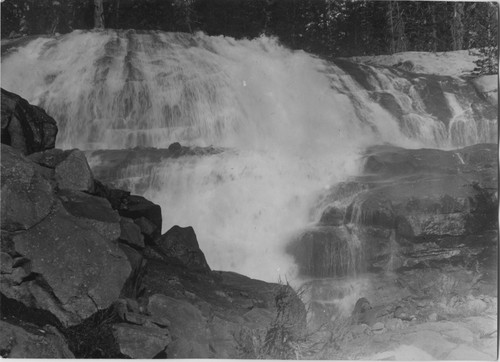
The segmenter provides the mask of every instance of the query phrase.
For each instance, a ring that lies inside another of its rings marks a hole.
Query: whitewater
[[[465,82],[455,77],[438,80],[449,85],[442,94],[444,111],[435,112],[423,98],[427,80],[422,76],[413,78],[389,68],[366,66],[355,69],[357,76],[339,63],[325,61],[302,51],[292,51],[280,45],[276,39],[265,37],[249,40],[154,31],[106,30],[102,31],[78,31],[58,37],[40,37],[10,51],[2,57],[2,87],[45,109],[58,123],[57,148],[78,148],[88,151],[90,165],[95,167],[104,162],[103,154],[93,154],[95,150],[128,149],[166,148],[174,142],[193,147],[213,146],[224,150],[216,154],[161,159],[154,164],[137,164],[117,170],[115,185],[143,195],[162,206],[164,232],[174,225],[194,227],[211,269],[235,271],[256,278],[271,281],[295,277],[294,261],[283,251],[292,236],[315,221],[314,207],[319,195],[332,185],[360,172],[362,151],[371,145],[388,143],[408,148],[432,147],[445,149],[483,142],[496,142],[496,120],[484,116],[483,110],[477,108]],[[439,120],[439,112],[444,113],[447,121]],[[360,73],[367,85],[359,80]]]

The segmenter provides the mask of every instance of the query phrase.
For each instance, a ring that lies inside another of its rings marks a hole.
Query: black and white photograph
[[[391,360],[498,360],[498,239],[499,235],[498,48],[499,2],[482,1],[322,0],[1,0],[1,135],[0,358],[140,359]]]

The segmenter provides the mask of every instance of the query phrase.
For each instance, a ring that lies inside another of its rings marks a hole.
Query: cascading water
[[[367,146],[386,142],[410,148],[426,146],[450,147],[456,144],[495,140],[495,136],[475,119],[473,103],[469,102],[465,112],[459,103],[446,96],[449,103],[442,105],[452,115],[444,122],[439,121],[428,103],[422,100],[418,84],[426,82],[422,79],[408,80],[389,70],[370,67],[356,69],[356,75],[344,65],[329,63],[301,51],[293,52],[279,45],[274,39],[236,40],[231,38],[171,33],[105,30],[88,32],[78,31],[55,38],[38,38],[2,57],[2,86],[42,107],[59,122],[57,146],[61,148],[80,148],[85,150],[130,149],[136,147],[166,147],[174,141],[189,146],[213,146],[223,148],[223,152],[125,165],[112,176],[118,185],[143,194],[161,205],[165,231],[174,224],[193,226],[212,269],[234,270],[256,278],[272,281],[293,271],[293,261],[283,251],[291,235],[312,221],[310,212],[319,191],[358,172],[358,155]],[[89,155],[93,167],[106,162],[106,152]]]

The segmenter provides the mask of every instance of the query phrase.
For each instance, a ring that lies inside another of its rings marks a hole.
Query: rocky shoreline
[[[443,359],[470,358],[486,359],[495,357],[497,292],[496,288],[498,228],[497,145],[477,145],[453,151],[407,150],[390,146],[376,146],[367,151],[363,175],[331,188],[318,200],[319,222],[291,242],[288,252],[295,256],[302,275],[309,278],[309,315],[299,295],[290,286],[263,282],[236,273],[211,270],[199,245],[193,228],[175,226],[163,233],[161,207],[139,195],[105,185],[96,179],[82,150],[55,150],[56,124],[45,112],[12,93],[2,90],[1,203],[1,321],[0,353],[2,357],[27,358],[337,358],[400,359],[412,356]],[[347,276],[354,270],[379,275],[355,306],[353,314],[343,320],[333,318],[339,309],[325,301],[341,294],[329,278]],[[160,157],[175,157],[223,152],[217,148],[189,149],[175,143]],[[130,162],[131,154],[118,152],[110,165]],[[363,254],[348,249],[347,240],[356,236]],[[350,260],[338,256],[353,253]]]

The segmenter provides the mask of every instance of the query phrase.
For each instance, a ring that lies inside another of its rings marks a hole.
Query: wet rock
[[[175,153],[182,151],[182,147],[180,143],[179,142],[175,142],[171,144],[170,144],[168,148],[169,151]]]
[[[67,317],[60,321],[64,324],[72,324],[76,321],[84,319],[97,311],[108,307],[112,302],[118,298],[121,289],[131,270],[130,265],[125,255],[116,245],[105,239],[95,231],[81,226],[78,219],[66,212],[60,205],[50,216],[26,232],[18,234],[13,237],[15,248],[18,252],[31,260],[32,271],[42,277],[47,286],[39,286],[44,295],[45,307],[57,314],[63,313]]]
[[[339,226],[343,225],[344,221],[344,212],[338,208],[336,207],[331,206],[326,208],[323,212],[323,213],[319,222],[320,225],[331,226]]]
[[[155,242],[166,256],[180,261],[180,263],[191,270],[199,272],[208,273],[210,272],[210,268],[207,263],[204,255],[200,248],[193,228],[191,227],[182,228],[176,225],[155,241]]]
[[[113,325],[113,334],[122,354],[131,358],[146,359],[150,359],[155,357],[165,350],[171,340],[167,329],[153,326],[143,326],[123,323]]]
[[[74,358],[73,354],[69,349],[62,335],[52,326],[46,326],[42,328],[27,323],[17,324],[8,321],[0,320],[0,327],[0,353],[2,358],[70,358]]]
[[[355,272],[357,268],[363,268],[363,264],[360,251],[361,245],[351,242],[353,236],[346,227],[317,226],[305,230],[293,241],[287,246],[286,251],[295,258],[301,274],[314,277],[328,277],[343,276]]]
[[[385,327],[384,323],[380,322],[376,322],[372,327],[371,329],[374,334],[380,334],[384,332],[385,332]]]
[[[370,147],[366,152],[363,175],[349,182],[332,187],[317,203],[325,209],[317,227],[310,227],[289,244],[287,252],[294,256],[301,274],[315,277],[351,275],[355,272],[412,269],[427,267],[440,268],[450,265],[472,265],[471,260],[478,260],[481,273],[493,275],[497,270],[492,260],[488,261],[486,255],[495,255],[497,242],[495,238],[498,222],[496,148],[491,144],[481,144],[450,151],[426,149],[410,150],[387,145]],[[348,232],[341,233],[341,226],[332,226],[328,229],[324,226],[329,214],[336,215],[334,223],[338,225],[341,211],[335,211],[339,204],[347,204],[344,220]],[[352,265],[352,269],[334,270],[332,264],[339,265]],[[342,255],[344,260],[336,260],[337,255]],[[336,251],[329,250],[336,246]]]
[[[3,230],[11,231],[24,230],[28,229],[35,225],[47,217],[56,203],[56,199],[53,194],[53,189],[49,182],[42,177],[35,169],[32,163],[13,148],[2,144],[1,149],[2,156],[1,161],[1,226]]]
[[[2,144],[7,144],[18,150],[23,154],[28,154],[54,148],[56,136],[58,131],[56,121],[45,113],[41,108],[29,104],[26,100],[15,94],[1,88],[1,119],[2,135],[1,140]]]

